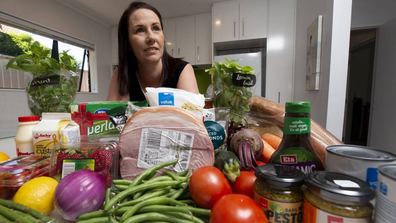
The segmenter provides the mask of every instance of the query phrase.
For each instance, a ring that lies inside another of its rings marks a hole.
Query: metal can
[[[375,217],[375,223],[392,223],[396,222],[396,214],[395,210],[396,204],[396,167],[395,163],[390,165],[383,165],[378,168],[379,172],[378,181],[378,185],[376,202]]]
[[[371,187],[375,190],[377,189],[378,172],[377,168],[382,165],[387,164],[396,164],[396,155],[385,151],[379,150],[369,147],[350,145],[334,145],[327,147],[326,167],[326,171],[342,173],[356,177],[366,182]]]
[[[272,164],[256,167],[255,174],[257,178],[254,184],[254,200],[260,205],[267,217],[269,223],[280,223],[284,222],[297,223],[302,223],[302,216],[303,194],[301,187],[304,182],[305,176],[303,172],[293,167],[284,165]]]
[[[316,171],[308,175],[306,179],[306,188],[304,191],[304,199],[303,222],[306,223],[321,223],[325,222],[344,223],[371,223],[373,207],[370,201],[375,197],[375,191],[363,181],[357,178],[344,174],[332,172]]]

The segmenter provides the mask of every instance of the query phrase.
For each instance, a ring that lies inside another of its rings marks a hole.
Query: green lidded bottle
[[[312,172],[317,171],[324,170],[324,164],[317,154],[311,141],[311,133],[310,102],[302,101],[298,101],[296,102],[286,102],[286,111],[284,120],[283,137],[279,147],[271,157],[269,163],[274,164],[290,165],[301,171],[307,175]]]

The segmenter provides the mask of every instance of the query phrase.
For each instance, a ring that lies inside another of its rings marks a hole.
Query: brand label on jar
[[[289,135],[303,134],[310,133],[310,125],[311,119],[309,118],[295,118],[289,117],[284,119],[284,134]]]
[[[318,209],[305,200],[304,199],[303,217],[304,223],[370,223],[372,219],[368,218],[351,218],[336,216]]]
[[[298,202],[288,203],[275,201],[271,200],[259,195],[260,194],[254,193],[254,199],[260,206],[263,210],[267,217],[269,223],[281,223],[285,222],[292,223],[301,223],[303,215],[302,211],[304,210],[302,206],[303,202]]]
[[[275,164],[280,164],[292,166],[301,171],[306,175],[310,173],[319,170],[317,169],[319,165],[313,154],[304,148],[300,147],[291,147],[279,153],[274,159],[272,163]]]

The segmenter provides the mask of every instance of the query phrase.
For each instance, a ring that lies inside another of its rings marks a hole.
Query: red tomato
[[[223,196],[231,193],[231,187],[227,179],[224,175],[220,170],[213,166],[203,166],[196,170],[192,175],[190,179],[189,185],[189,189],[191,194],[192,199],[200,206],[204,208],[210,209],[214,204],[218,200]]]
[[[240,194],[229,194],[231,195],[226,195],[216,202],[212,209],[211,208],[210,221],[212,223],[268,223],[267,219],[263,211],[257,203],[252,199],[244,195]]]
[[[254,183],[256,179],[255,172],[253,171],[241,171],[240,174],[240,176],[236,178],[235,182],[232,183],[232,193],[237,194],[243,194],[250,197],[251,198],[253,198],[254,194]]]

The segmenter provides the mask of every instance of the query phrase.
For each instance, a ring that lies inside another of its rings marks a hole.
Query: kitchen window
[[[97,86],[97,83],[92,83],[92,80],[96,80],[96,77],[92,78],[95,74],[91,72],[90,66],[95,58],[94,52],[95,53],[93,44],[59,32],[10,15],[2,12],[0,12],[0,89],[9,90],[13,90],[18,89],[25,90],[26,84],[24,80],[24,72],[16,69],[6,69],[6,65],[10,59],[18,55],[25,53],[24,51],[29,42],[38,41],[42,45],[48,48],[52,51],[60,53],[67,50],[69,55],[73,56],[79,68],[80,82],[78,92],[96,92],[96,87],[92,88],[92,86]]]

